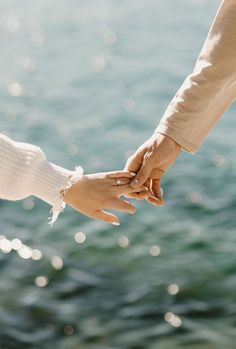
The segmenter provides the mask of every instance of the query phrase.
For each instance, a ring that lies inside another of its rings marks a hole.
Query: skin
[[[167,136],[159,133],[154,133],[146,142],[141,145],[138,149],[127,161],[125,168],[125,170],[137,173],[135,177],[131,180],[130,186],[134,188],[139,188],[144,185],[150,190],[146,191],[139,191],[135,193],[129,193],[125,196],[138,199],[146,199],[150,203],[154,205],[161,206],[164,202],[160,185],[160,179],[174,162],[177,158],[181,150],[181,146],[177,144],[174,140]]]
[[[114,214],[106,211],[107,209],[112,210],[117,210],[123,212],[127,212],[131,214],[135,213],[136,210],[134,205],[127,201],[121,199],[121,195],[128,195],[134,192],[145,192],[146,188],[143,186],[133,189],[129,184],[135,175],[127,171],[114,171],[112,172],[91,174],[85,175],[73,185],[70,189],[65,192],[61,192],[65,202],[76,210],[85,215],[92,218],[116,225],[120,224],[119,218]],[[121,180],[121,185],[117,185],[116,179]]]
[[[120,198],[123,196],[140,200],[145,199],[151,204],[161,206],[164,202],[161,191],[160,184],[160,179],[177,158],[181,150],[180,146],[168,136],[157,133],[155,133],[144,143],[139,148],[127,161],[124,171],[117,171],[85,175],[79,180],[68,190],[62,193],[65,202],[76,210],[89,217],[116,225],[120,224],[119,218],[114,214],[105,210],[116,210],[133,214],[136,210],[134,205],[127,201]],[[121,180],[121,185],[117,185],[117,179]]]

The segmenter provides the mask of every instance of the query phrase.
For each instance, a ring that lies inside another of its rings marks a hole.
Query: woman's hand
[[[116,215],[104,211],[105,209],[109,209],[127,212],[131,214],[135,213],[136,210],[134,205],[127,201],[120,199],[120,196],[134,192],[144,191],[146,187],[142,186],[134,189],[130,187],[129,183],[130,183],[135,174],[128,171],[113,171],[115,172],[100,173],[85,175],[79,180],[67,191],[62,193],[65,202],[76,210],[92,218],[101,220],[115,225],[119,225],[119,219]]]

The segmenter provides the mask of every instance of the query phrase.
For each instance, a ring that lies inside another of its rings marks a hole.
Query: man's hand
[[[133,179],[130,184],[134,189],[144,185],[150,190],[148,192],[130,193],[126,196],[138,199],[142,199],[146,198],[148,202],[157,205],[163,205],[164,201],[162,195],[160,185],[160,179],[169,167],[171,166],[178,156],[181,148],[177,143],[168,136],[157,133],[154,133],[152,137],[139,147],[137,151],[128,159],[125,168],[128,171],[138,173]]]

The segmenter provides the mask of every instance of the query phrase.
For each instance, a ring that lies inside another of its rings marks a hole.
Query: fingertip
[[[110,223],[115,226],[119,226],[120,225],[120,221],[118,217],[115,215],[111,213],[110,212],[110,217],[108,218],[110,218],[108,223]]]
[[[132,205],[132,207],[129,212],[131,214],[135,214],[136,212],[136,207]]]
[[[146,200],[151,204],[159,207],[163,206],[164,202],[164,200],[162,199],[156,198],[152,196],[153,197],[148,197]]]
[[[120,222],[114,221],[110,223],[115,226],[119,226],[120,224]]]
[[[123,176],[128,178],[132,178],[136,176],[136,173],[128,171],[124,171],[123,174]]]
[[[119,226],[120,225],[120,221],[118,217],[116,215],[110,214],[110,217],[108,218],[110,218],[108,223],[110,223],[116,226]]]
[[[115,215],[113,215],[111,219],[110,223],[115,226],[119,226],[120,224],[120,222],[119,218]]]
[[[127,205],[126,206],[126,212],[128,212],[130,214],[134,214],[136,211],[136,206],[133,204],[129,202],[131,201],[125,200],[124,199],[123,204]]]
[[[161,197],[157,197],[157,200],[159,200],[159,205],[162,206],[164,205],[165,201],[163,197],[164,196],[159,196]]]

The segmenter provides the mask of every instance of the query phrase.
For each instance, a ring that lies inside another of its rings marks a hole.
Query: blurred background
[[[1,349],[48,349],[54,347],[60,349],[234,349],[236,338],[236,252],[235,210],[236,206],[236,169],[235,106],[232,106],[196,156],[183,153],[162,182],[167,204],[162,209],[138,202],[136,216],[121,215],[122,225],[115,227],[91,220],[67,208],[51,229],[47,222],[50,206],[33,197],[17,202],[0,201],[0,345]],[[0,0],[0,46],[1,131],[16,140],[29,142],[41,146],[49,160],[61,166],[72,169],[79,164],[84,167],[86,173],[122,169],[128,157],[152,134],[168,104],[186,76],[192,69],[220,2],[219,0],[137,0],[133,1],[97,0],[46,0],[34,1]]]

